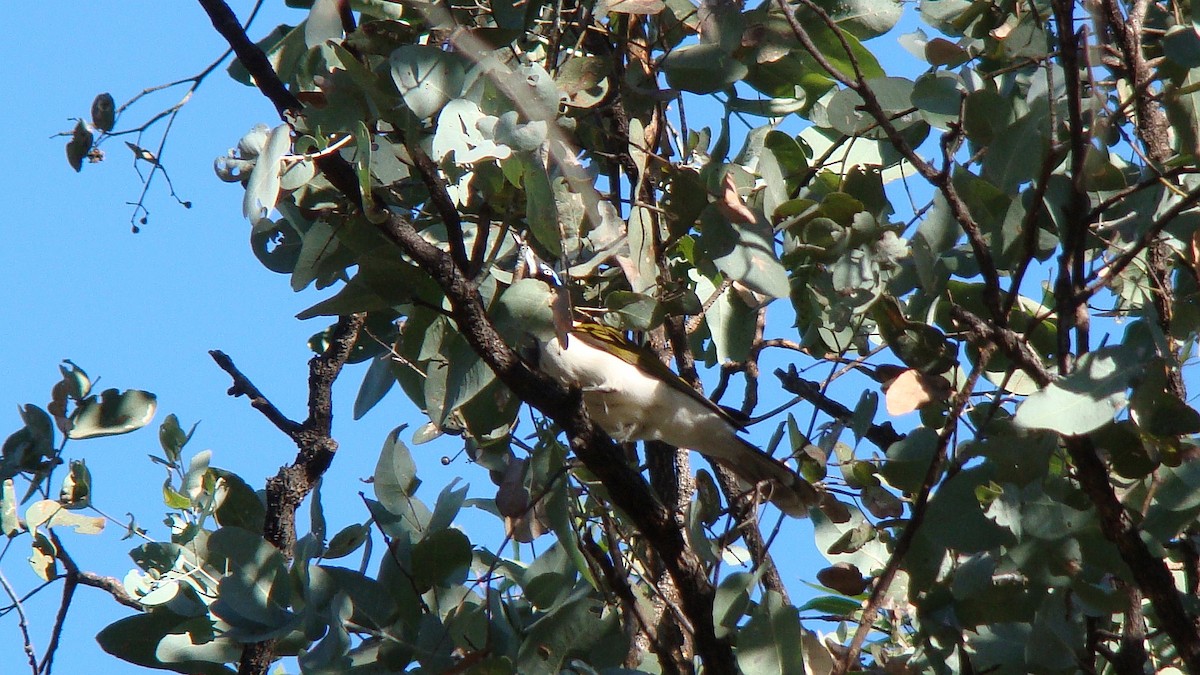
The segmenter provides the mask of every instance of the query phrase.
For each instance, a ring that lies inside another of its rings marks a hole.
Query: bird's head
[[[528,242],[520,240],[520,259],[516,277],[532,278],[544,282],[549,286],[552,295],[551,306],[555,336],[564,349],[567,345],[573,321],[573,314],[569,291],[565,286],[560,275],[536,254]]]

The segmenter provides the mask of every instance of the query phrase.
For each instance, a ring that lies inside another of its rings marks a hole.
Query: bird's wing
[[[576,322],[571,330],[573,335],[597,348],[613,354],[638,368],[648,375],[664,382],[700,403],[726,421],[734,428],[740,430],[745,428],[746,423],[690,386],[655,355],[651,351],[628,340],[620,330],[612,327],[590,322]]]

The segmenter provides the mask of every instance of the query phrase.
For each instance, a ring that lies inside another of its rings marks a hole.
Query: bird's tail
[[[721,465],[731,470],[739,479],[752,486],[767,483],[770,501],[783,512],[794,517],[807,517],[809,508],[820,502],[820,496],[814,486],[782,462],[772,457],[735,434],[731,440],[739,446],[736,451],[710,455]]]

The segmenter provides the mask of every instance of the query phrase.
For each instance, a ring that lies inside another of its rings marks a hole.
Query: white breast
[[[581,388],[589,414],[604,431],[618,441],[661,440],[677,447],[690,448],[716,455],[726,455],[727,443],[736,442],[734,430],[728,423],[701,402],[618,357],[595,347],[580,339],[569,339],[565,350],[556,338],[544,345],[541,366],[545,372],[567,385]]]

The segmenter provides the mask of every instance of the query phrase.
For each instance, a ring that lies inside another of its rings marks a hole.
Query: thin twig
[[[977,364],[968,376],[964,385],[956,394],[950,412],[938,436],[938,442],[924,478],[911,507],[909,520],[901,533],[883,570],[876,579],[870,595],[861,613],[858,626],[846,652],[838,662],[833,672],[837,675],[844,675],[857,662],[858,656],[867,635],[872,629],[882,602],[925,518],[933,488],[938,484],[951,440],[958,427],[958,421],[970,400],[970,396],[992,352],[986,347],[982,350]]]
[[[230,375],[233,384],[228,391],[228,395],[235,397],[246,396],[253,408],[257,410],[274,425],[290,437],[300,429],[300,424],[288,418],[271,403],[262,393],[233,363],[229,356],[219,350],[210,350],[210,355],[220,368]]]
[[[23,637],[23,648],[31,668],[32,675],[38,675],[38,667],[36,653],[29,630],[28,621],[21,601],[0,568],[0,584],[12,601],[18,615],[18,625]]]
[[[79,569],[75,562],[67,552],[53,529],[48,529],[50,539],[55,548],[55,557],[62,562],[66,571],[62,596],[51,632],[51,636],[45,653],[39,665],[38,672],[47,675],[51,675],[53,660],[59,645],[66,618],[79,582]]]

